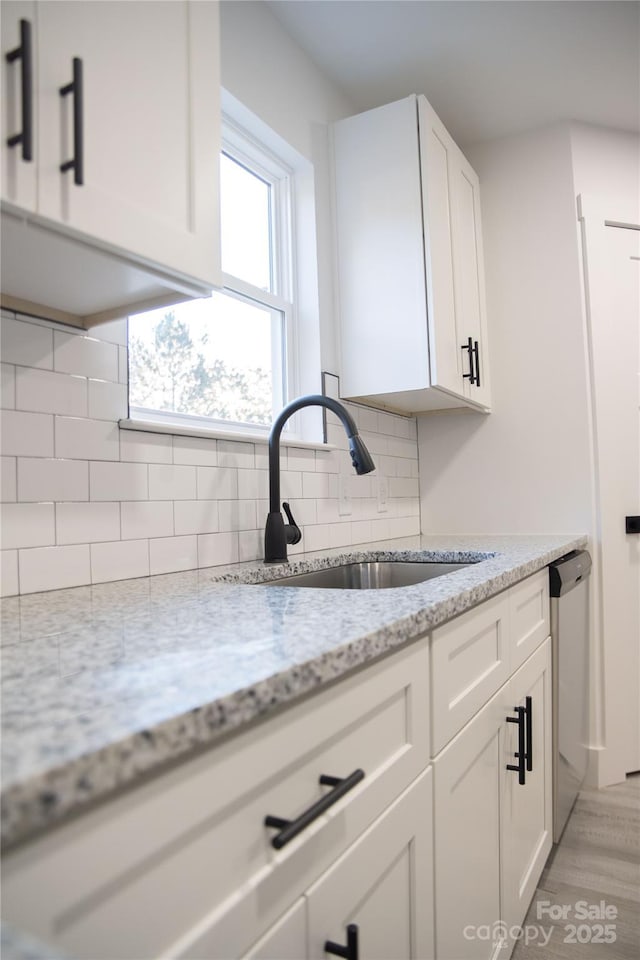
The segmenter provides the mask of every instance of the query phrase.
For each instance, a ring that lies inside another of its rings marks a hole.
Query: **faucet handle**
[[[297,525],[291,511],[289,503],[283,501],[282,506],[287,518],[289,524],[285,527],[286,535],[287,544],[297,544],[302,538],[302,532]]]

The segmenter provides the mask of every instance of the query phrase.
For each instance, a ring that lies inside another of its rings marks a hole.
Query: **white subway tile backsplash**
[[[54,420],[53,415],[18,411],[2,411],[1,420],[2,453],[6,455],[21,456],[50,457],[54,456]]]
[[[87,401],[87,382],[85,378],[56,372],[19,366],[16,370],[16,408],[20,410],[58,414],[76,417],[86,417],[88,408]]]
[[[263,530],[269,507],[268,448],[266,442],[193,437],[120,429],[117,421],[128,417],[126,319],[93,327],[90,334],[2,312],[2,442],[3,593],[30,592],[91,582],[96,583],[258,559],[263,555]],[[407,418],[347,403],[377,464],[373,478],[354,476],[343,427],[333,415],[328,416],[328,440],[336,449],[315,449],[283,443],[280,454],[280,501],[290,501],[295,519],[305,532],[302,543],[289,547],[291,555],[419,532],[418,462],[415,418]],[[339,515],[338,489],[341,471],[350,489],[350,515]],[[376,476],[385,476],[389,482],[387,510],[378,514]]]
[[[198,567],[215,566],[237,562],[239,558],[239,548],[238,535],[235,531],[226,533],[219,533],[199,535],[197,539],[198,543]]]
[[[128,408],[127,389],[126,385],[102,380],[88,380],[88,416],[94,419],[116,421],[126,418],[128,414]]]
[[[0,330],[0,352],[4,362],[39,368],[53,369],[53,330],[39,325],[21,320],[13,319],[3,315]]]
[[[249,561],[261,559],[264,555],[263,535],[262,531],[254,530],[245,530],[239,533],[239,561]]]
[[[304,471],[311,472],[316,470],[316,451],[310,449],[289,447],[286,450],[286,459],[281,455],[281,462],[283,466],[286,464],[286,468],[291,471]]]
[[[159,537],[170,537],[174,535],[173,514],[173,503],[169,501],[138,501],[128,502],[121,502],[121,535],[123,540]]]
[[[192,437],[182,437],[176,436],[173,440],[173,463],[178,464],[186,464],[204,466],[218,466],[216,439]]]
[[[252,499],[267,498],[269,494],[269,478],[267,470],[243,470],[238,470],[238,497],[241,499]]]
[[[148,500],[148,465],[141,463],[125,463],[91,462],[90,467],[90,500],[95,501],[121,501]]]
[[[149,541],[150,563],[150,574],[154,575],[198,568],[198,552],[196,536],[182,536],[163,539],[153,539]]]
[[[77,503],[66,502],[56,504],[56,541],[58,545],[66,544],[89,543],[119,540],[121,536],[120,517],[120,503],[113,502]]]
[[[0,498],[2,502],[15,502],[17,498],[17,459],[14,457],[8,457],[2,456],[0,459],[1,463],[0,486]]]
[[[255,501],[247,500],[223,500],[218,503],[219,527],[220,532],[254,529],[256,526],[256,505]]]
[[[218,511],[218,500],[196,500],[194,501],[178,501],[174,503],[174,520],[175,532],[177,536],[183,535],[213,533],[218,532],[219,528]]]
[[[128,352],[127,348],[123,346],[118,346],[118,382],[122,384],[128,384]]]
[[[54,370],[71,374],[76,374],[91,378],[118,382],[118,345],[111,343],[107,343],[89,336],[80,336],[62,331],[54,330]]]
[[[218,440],[217,447],[218,465],[221,467],[240,468],[255,468],[255,449],[252,443],[232,441]]]
[[[171,435],[152,433],[126,429],[120,431],[120,459],[123,461],[171,464],[173,455],[173,439]]]
[[[91,583],[90,564],[90,549],[88,544],[69,546],[54,546],[20,550],[18,560],[21,592],[26,593],[71,587]]]
[[[0,561],[0,596],[6,597],[18,594],[19,590],[18,565],[18,550],[2,550]]]
[[[196,466],[149,464],[149,499],[154,500],[196,500]]]
[[[71,459],[117,461],[120,455],[119,432],[117,424],[112,422],[85,418],[76,418],[55,416],[55,457]]]
[[[0,364],[0,377],[1,399],[0,406],[4,409],[15,409],[16,404],[15,399],[15,374],[16,368],[12,365],[4,362]]]
[[[307,498],[320,499],[329,497],[329,476],[324,473],[305,473],[302,474],[302,497]]]
[[[303,474],[297,472],[287,471],[281,472],[281,498],[285,500],[289,500],[303,497]]]
[[[197,498],[210,500],[233,499],[238,496],[238,469],[214,467],[197,467]]]
[[[138,541],[119,541],[104,543],[94,543],[90,545],[91,557],[91,583],[99,583],[148,576],[150,571],[149,558],[149,543],[146,539]]]
[[[19,501],[86,501],[89,497],[89,475],[88,462],[77,460],[32,458],[17,458],[17,495]]]
[[[91,335],[99,340],[122,345],[126,347],[127,343],[127,317],[102,322],[91,327]]]
[[[3,549],[44,546],[55,544],[55,515],[53,503],[12,503],[1,505],[0,543]]]

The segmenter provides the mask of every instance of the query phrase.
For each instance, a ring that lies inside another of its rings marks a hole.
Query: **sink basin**
[[[409,586],[441,576],[469,566],[468,562],[450,563],[444,562],[384,560],[378,561],[355,562],[263,582],[263,585],[274,586],[303,587],[341,589],[385,589]]]

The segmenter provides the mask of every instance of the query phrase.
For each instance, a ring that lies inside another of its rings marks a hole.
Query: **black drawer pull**
[[[518,752],[513,755],[518,759],[518,765],[508,764],[506,767],[507,770],[518,772],[519,777],[518,781],[520,785],[525,785],[525,775],[526,753],[525,737],[526,733],[525,728],[525,707],[518,706],[513,709],[518,714],[517,718],[513,717],[506,717],[507,722],[518,723]]]
[[[474,349],[472,337],[469,337],[467,344],[461,346],[461,350],[465,350],[468,351],[470,372],[466,374],[463,374],[463,379],[469,379],[471,385],[476,384],[476,377],[474,371]]]
[[[346,929],[347,935],[347,942],[346,946],[329,940],[325,941],[324,948],[325,953],[329,953],[341,957],[345,960],[358,960],[358,928],[357,924],[349,924]]]
[[[527,772],[533,772],[533,754],[532,731],[533,724],[532,709],[532,697],[527,695],[526,700],[525,712],[526,718],[526,768]]]
[[[360,782],[366,776],[361,769],[357,769],[345,778],[339,778],[321,775],[318,782],[322,785],[329,786],[333,789],[321,798],[294,820],[289,820],[269,815],[265,816],[264,826],[275,828],[280,831],[271,841],[273,847],[278,850],[283,847]]]
[[[479,345],[480,344],[476,340],[473,347],[473,354],[475,358],[475,384],[478,388],[481,386],[480,373]],[[473,379],[471,382],[474,383]],[[473,369],[473,363],[472,366]]]
[[[22,160],[31,162],[33,158],[33,82],[31,25],[28,20],[20,19],[20,45],[6,54],[7,62],[12,63],[19,58],[21,62],[21,119],[22,131],[7,138],[7,146],[12,147],[22,144]]]
[[[73,77],[72,81],[59,89],[59,93],[62,98],[72,93],[73,97],[73,159],[63,162],[59,169],[63,173],[69,170],[74,170],[74,183],[79,186],[84,184],[84,138],[83,115],[84,106],[83,69],[83,63],[80,58],[74,57],[72,62],[73,70]]]

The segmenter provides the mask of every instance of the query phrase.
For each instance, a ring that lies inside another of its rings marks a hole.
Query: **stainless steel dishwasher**
[[[589,579],[592,562],[587,551],[573,551],[551,564],[549,569],[550,579],[553,686],[553,841],[558,843],[587,771],[589,727]]]

